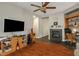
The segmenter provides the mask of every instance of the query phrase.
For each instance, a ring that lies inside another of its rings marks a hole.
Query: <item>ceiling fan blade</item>
[[[31,6],[39,7],[40,8],[42,6],[34,5],[36,4],[31,4]]]
[[[48,5],[49,3],[50,2],[45,2],[45,4],[41,7],[44,7]]]
[[[39,10],[41,9],[37,9],[32,12],[35,12]]]
[[[56,9],[56,7],[46,7],[46,9]]]
[[[42,11],[45,13],[46,13],[46,11]]]
[[[46,13],[46,11],[41,11],[44,13]]]

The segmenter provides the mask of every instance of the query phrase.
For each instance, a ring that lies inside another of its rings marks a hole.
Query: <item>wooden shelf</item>
[[[74,11],[71,13],[67,13],[65,16],[65,28],[69,28],[72,27],[72,29],[75,24],[71,24],[71,27],[69,21],[70,21],[74,18],[79,17],[79,11],[77,10],[78,11]],[[73,35],[72,33],[72,36],[69,36],[68,34],[69,39],[67,37],[65,33],[65,39],[67,39],[70,40],[70,38],[72,42],[72,38],[74,37],[72,37]],[[74,20],[75,22],[75,19]],[[74,40],[75,39],[73,39],[73,40]]]
[[[24,42],[22,41],[26,41],[25,40],[24,36],[14,36],[10,38],[12,40],[9,42],[4,42],[6,43],[10,43],[11,46],[10,49],[4,51],[4,53],[1,49],[2,52],[1,55],[6,55],[10,53],[15,52],[17,49],[18,46],[20,50],[21,48],[25,47],[24,43],[25,44],[26,43],[26,45],[27,47],[27,44],[28,43]],[[17,46],[17,44],[18,44],[18,45]],[[6,47],[7,47],[7,46],[6,45]],[[3,46],[3,48],[4,48],[4,47]],[[11,51],[10,52],[10,50],[11,50]]]

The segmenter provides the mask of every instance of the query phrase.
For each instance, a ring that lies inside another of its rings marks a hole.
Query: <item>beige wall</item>
[[[39,24],[39,37],[43,37],[48,35],[48,26],[49,22],[48,24],[49,20],[50,19],[41,19],[40,17]]]
[[[20,34],[25,33],[26,34],[30,32],[30,28],[31,29],[33,24],[31,23],[33,23],[32,19],[33,21],[32,14],[28,13],[30,12],[26,10],[17,6],[7,3],[0,3],[0,36],[7,36],[13,34],[11,33],[4,33],[4,19],[6,18],[15,20],[24,21],[25,23],[25,25],[24,32],[17,32],[14,34]]]
[[[39,18],[35,16],[33,16],[33,30],[36,35],[37,39],[39,36]]]

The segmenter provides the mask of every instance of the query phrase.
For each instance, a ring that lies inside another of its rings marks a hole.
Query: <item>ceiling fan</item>
[[[46,13],[46,9],[56,9],[56,7],[48,7],[46,6],[50,3],[48,2],[42,2],[42,5],[40,6],[33,4],[30,5],[35,7],[39,8],[33,11],[34,12],[39,11],[39,10],[44,13]]]

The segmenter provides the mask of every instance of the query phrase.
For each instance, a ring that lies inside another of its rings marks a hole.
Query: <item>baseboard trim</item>
[[[38,39],[43,38],[49,36],[47,35],[41,37],[37,37]]]

